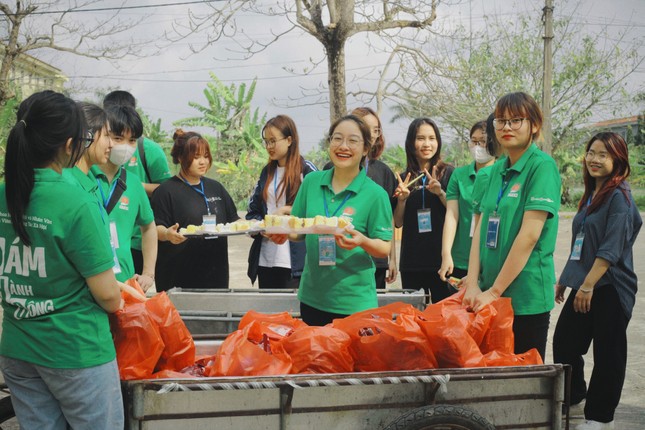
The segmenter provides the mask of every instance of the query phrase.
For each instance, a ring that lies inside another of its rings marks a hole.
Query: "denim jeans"
[[[22,430],[65,430],[69,428],[76,430],[107,430],[122,429],[124,425],[124,412],[118,371],[116,360],[94,367],[79,369],[58,369],[41,366],[0,355],[0,367],[10,391],[15,412]]]

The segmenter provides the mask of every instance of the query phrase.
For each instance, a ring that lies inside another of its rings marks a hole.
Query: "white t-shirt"
[[[288,241],[280,245],[274,243],[266,238],[263,238],[259,261],[259,266],[272,268],[271,267],[291,268],[290,257],[290,249]],[[282,187],[280,183],[284,175],[285,168],[278,166],[275,173],[274,177],[271,181],[267,190],[267,208],[268,214],[273,214],[280,208],[286,205],[286,191],[276,201],[276,193],[280,194]]]

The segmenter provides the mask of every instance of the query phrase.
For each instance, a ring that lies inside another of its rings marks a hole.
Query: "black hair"
[[[441,158],[442,141],[439,129],[436,123],[428,117],[421,117],[413,120],[409,126],[405,141],[406,161],[407,164],[406,171],[415,174],[421,171],[421,167],[416,157],[416,138],[419,128],[424,124],[430,125],[434,130],[437,141],[437,151],[430,160],[430,165],[429,172],[432,172],[432,167],[437,166],[438,170],[438,178],[440,179],[443,175],[446,165]]]
[[[79,105],[83,112],[89,132],[90,130],[95,136],[100,133],[107,124],[107,115],[105,111],[100,107],[94,104],[86,102],[78,102]]]
[[[119,106],[129,106],[136,109],[136,100],[132,94],[126,91],[122,90],[117,90],[111,92],[104,97],[103,102],[103,107],[105,108],[116,105]]]
[[[62,94],[47,90],[33,94],[21,103],[17,112],[17,121],[11,130],[7,139],[5,162],[5,194],[13,228],[25,245],[30,246],[31,242],[24,223],[24,218],[35,182],[35,174],[34,169],[47,167],[59,157],[65,150],[68,140],[71,139],[71,155],[66,167],[72,167],[81,157],[84,149],[83,138],[86,133],[86,124],[81,110],[77,103]]]
[[[332,123],[329,129],[328,134],[329,138],[331,138],[335,130],[339,124],[345,121],[351,121],[355,123],[359,128],[363,141],[363,149],[366,150],[366,155],[361,157],[361,166],[364,162],[371,149],[371,130],[362,118],[356,115],[352,114],[348,114],[338,119]]]
[[[143,133],[143,123],[138,113],[133,107],[121,105],[109,105],[106,110],[110,131],[116,135],[122,135],[126,131],[130,131],[132,138],[139,138]]]
[[[497,158],[501,152],[501,146],[497,140],[495,132],[494,122],[495,114],[491,113],[486,121],[486,149],[489,154]]]

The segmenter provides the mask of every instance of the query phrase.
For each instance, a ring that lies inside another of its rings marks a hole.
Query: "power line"
[[[27,14],[31,15],[59,14],[66,13],[89,12],[116,11],[137,9],[156,8],[174,6],[178,6],[194,4],[202,4],[226,1],[224,0],[198,0],[194,1],[190,1],[156,4],[149,5],[127,6],[99,8],[83,9],[73,9],[50,11],[34,11]],[[22,12],[20,14],[26,14],[28,13]]]

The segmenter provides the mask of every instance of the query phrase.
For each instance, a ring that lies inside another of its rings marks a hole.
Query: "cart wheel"
[[[495,430],[495,427],[479,414],[472,410],[461,406],[443,405],[433,405],[412,410],[401,416],[384,429],[387,430],[488,430]]]

